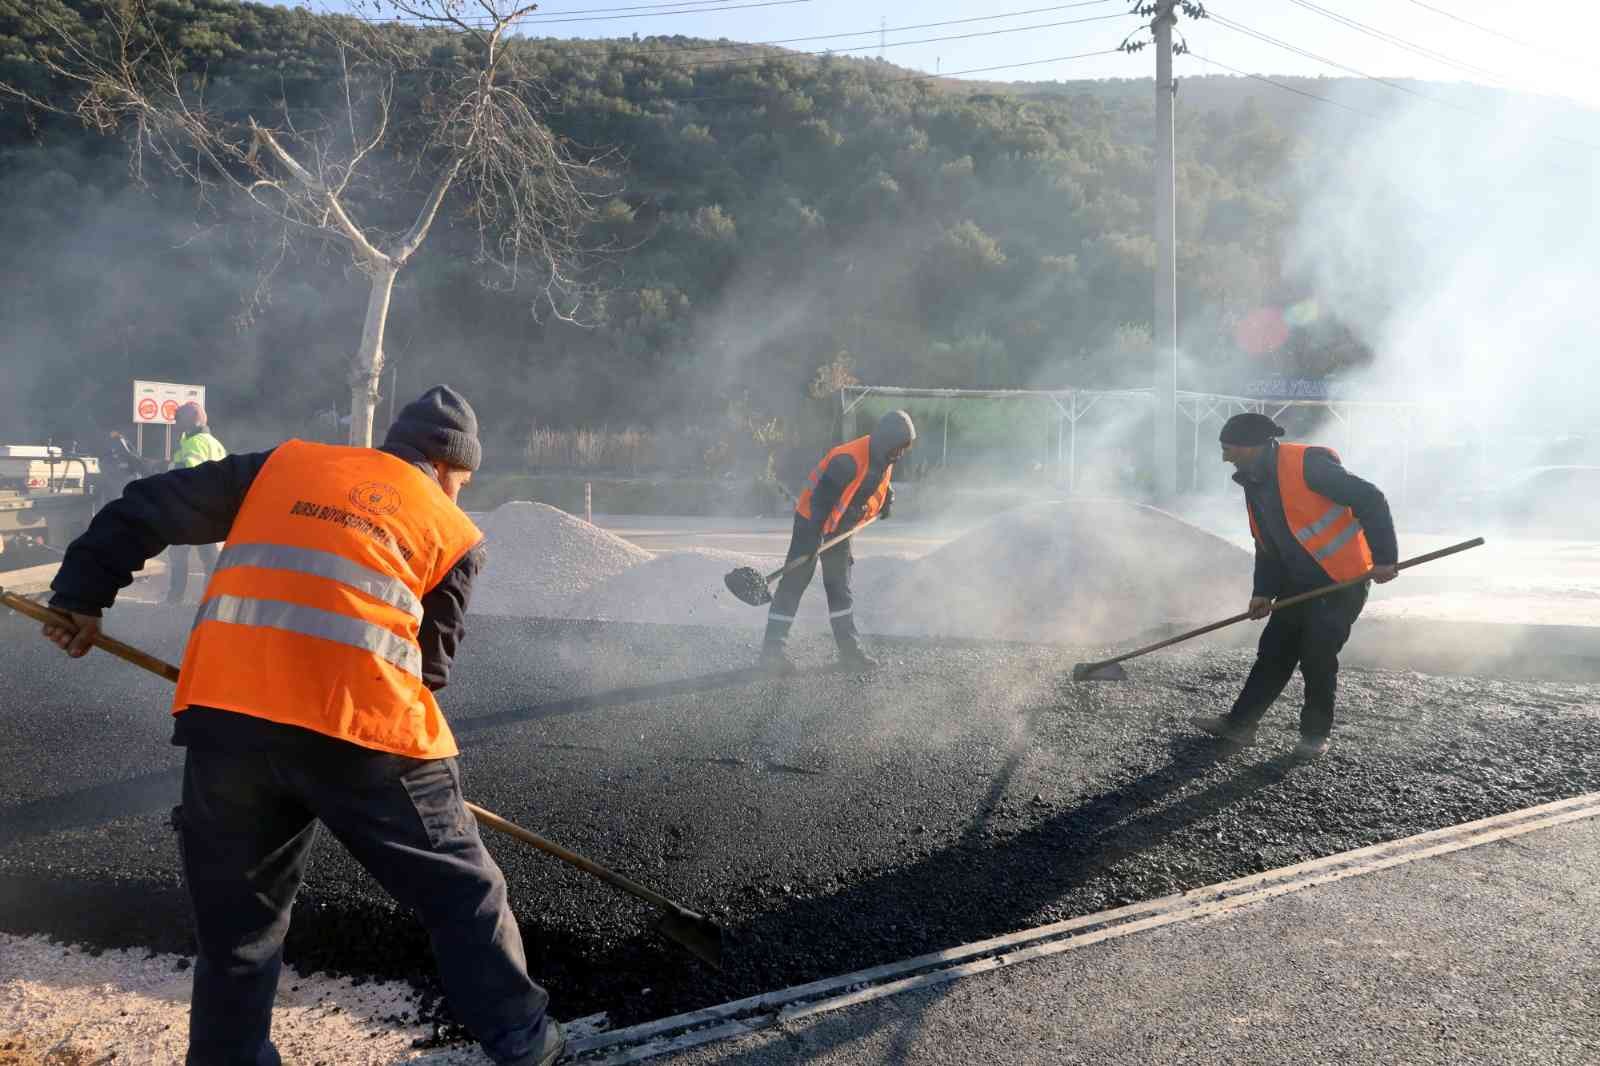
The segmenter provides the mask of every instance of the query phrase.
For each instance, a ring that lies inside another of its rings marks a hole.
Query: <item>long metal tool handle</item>
[[[790,571],[806,565],[826,551],[848,539],[878,520],[879,516],[875,516],[859,524],[848,531],[822,543],[816,551],[808,555],[789,562],[783,567],[766,576],[765,581],[769,584]]]
[[[471,802],[466,802],[465,806],[481,824],[518,839],[550,855],[579,868],[617,888],[665,910],[680,912],[686,910],[675,902],[548,839]]]
[[[1087,665],[1094,667],[1105,666],[1141,656],[1249,619],[1252,615],[1247,611],[1109,659]],[[1366,575],[1275,601],[1269,608],[1269,613],[1361,584],[1370,579]],[[1397,563],[1396,570],[1402,570],[1477,547],[1485,543],[1483,537],[1478,537]]]
[[[97,646],[115,656],[176,683],[179,677],[178,667],[101,633],[97,635],[95,642]],[[0,588],[0,604],[44,624],[56,625],[76,631],[76,624],[70,615]]]

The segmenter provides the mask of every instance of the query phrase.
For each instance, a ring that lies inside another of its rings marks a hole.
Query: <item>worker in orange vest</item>
[[[888,517],[894,500],[891,482],[894,464],[911,450],[917,436],[909,413],[897,409],[884,415],[871,434],[840,444],[825,454],[809,477],[809,484],[797,502],[787,562],[813,555],[824,540],[846,532],[875,517]],[[879,665],[862,647],[855,621],[849,575],[853,566],[852,541],[847,540],[820,555],[831,623],[841,664],[847,668],[870,670]],[[786,650],[787,639],[803,594],[814,574],[816,559],[783,575],[775,592],[769,612],[761,660],[763,668],[775,674],[791,674],[796,669]]]
[[[52,605],[72,613],[77,632],[46,625],[44,634],[75,658],[89,651],[103,611],[146,560],[170,545],[225,542],[187,642],[174,703],[174,743],[186,748],[182,803],[173,813],[199,941],[190,1016],[189,1064],[278,1064],[269,1026],[291,909],[320,821],[396,900],[416,912],[428,931],[451,1008],[497,1064],[549,1066],[566,1046],[562,1029],[547,1013],[548,994],[528,976],[524,948],[502,872],[484,847],[462,795],[455,742],[433,693],[444,686],[459,641],[472,582],[483,564],[482,536],[456,501],[482,459],[476,416],[464,397],[439,385],[401,410],[380,450],[290,440],[267,452],[231,456],[132,482],[69,548],[54,582]]]
[[[1244,747],[1254,743],[1258,724],[1299,666],[1305,682],[1296,758],[1318,759],[1328,751],[1334,714],[1338,657],[1367,599],[1366,582],[1276,612],[1272,601],[1363,576],[1382,584],[1397,576],[1397,541],[1389,506],[1379,488],[1345,471],[1333,449],[1277,441],[1286,431],[1263,413],[1237,414],[1225,422],[1220,438],[1223,460],[1236,466],[1234,480],[1244,488],[1250,527],[1255,541],[1254,580],[1248,611],[1252,618],[1270,617],[1259,643],[1258,656],[1240,695],[1227,715],[1196,717],[1194,724],[1208,733]]]

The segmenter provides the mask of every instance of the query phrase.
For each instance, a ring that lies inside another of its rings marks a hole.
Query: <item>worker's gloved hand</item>
[[[1271,612],[1272,598],[1268,597],[1255,596],[1250,599],[1248,609],[1248,616],[1253,619],[1261,619],[1267,617]]]
[[[878,513],[878,518],[883,519],[889,518],[894,500],[894,491],[891,487],[887,489],[884,501]]]
[[[865,503],[853,505],[845,511],[839,524],[838,532],[844,532],[853,529],[861,523],[865,515]]]
[[[1373,566],[1368,575],[1374,582],[1381,584],[1394,580],[1398,575],[1398,569],[1396,564],[1379,564]]]
[[[101,619],[97,617],[71,612],[70,616],[74,624],[73,628],[51,624],[44,625],[42,629],[43,635],[74,658],[83,657],[93,646],[95,638],[100,633]]]

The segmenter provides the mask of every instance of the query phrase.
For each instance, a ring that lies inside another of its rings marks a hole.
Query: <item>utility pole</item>
[[[1176,420],[1177,354],[1176,257],[1175,232],[1175,140],[1172,30],[1176,20],[1176,0],[1159,0],[1152,25],[1156,56],[1156,116],[1154,206],[1153,216],[1156,253],[1154,304],[1154,484],[1157,501],[1169,502],[1177,495]]]

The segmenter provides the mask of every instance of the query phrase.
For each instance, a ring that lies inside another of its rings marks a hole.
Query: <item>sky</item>
[[[898,66],[934,73],[1001,81],[1145,77],[1153,72],[1153,51],[1060,59],[1114,49],[1128,36],[1148,37],[1128,0],[778,0],[546,0],[527,21],[528,32],[553,37],[620,37],[676,34],[750,42],[787,42],[784,47],[871,57],[879,54]],[[1500,0],[1224,0],[1205,4],[1211,20],[1180,20],[1179,32],[1193,53],[1175,60],[1178,77],[1236,73],[1341,77],[1361,75],[1466,82],[1568,98],[1600,110],[1600,83],[1590,76],[1578,27],[1593,7],[1575,0],[1553,0],[1537,5],[1512,5]],[[354,0],[295,0],[318,11],[350,11]],[[1247,31],[1277,39],[1265,42]]]

